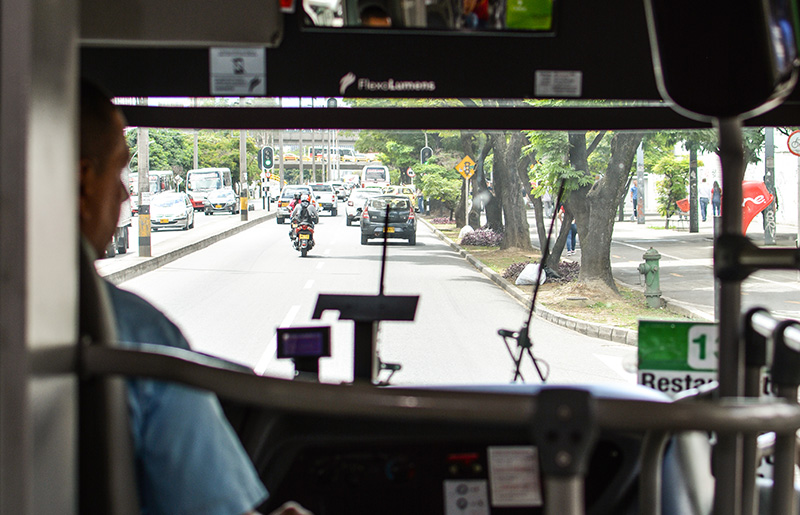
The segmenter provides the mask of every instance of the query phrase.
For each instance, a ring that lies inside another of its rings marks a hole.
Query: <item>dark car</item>
[[[416,245],[416,227],[417,223],[413,205],[407,196],[389,195],[380,195],[368,199],[365,204],[360,218],[361,236],[361,245],[367,244],[370,238],[381,238],[385,235],[389,238],[400,238],[407,239],[410,245]],[[387,205],[389,221],[386,225]]]

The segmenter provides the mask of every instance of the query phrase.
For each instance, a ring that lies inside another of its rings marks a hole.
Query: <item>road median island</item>
[[[535,312],[542,319],[592,337],[634,346],[638,344],[637,318],[660,319],[707,319],[704,315],[688,307],[679,306],[667,300],[665,309],[655,310],[645,307],[643,293],[631,286],[618,283],[622,297],[610,299],[591,287],[572,282],[561,285],[555,285],[548,282],[539,290]],[[518,286],[503,277],[497,270],[507,267],[513,262],[539,260],[538,252],[500,253],[495,263],[488,264],[472,253],[486,252],[481,249],[471,251],[462,247],[452,239],[458,236],[451,230],[452,238],[429,221],[421,217],[422,222],[440,239],[529,310],[533,286]],[[582,299],[584,303],[575,303],[574,299]]]
[[[100,275],[113,284],[118,284],[152,271],[213,244],[264,222],[275,218],[275,212],[270,212],[261,216],[257,216],[247,221],[198,240],[162,254],[131,263],[130,265],[116,271],[103,273],[103,270],[99,270]]]

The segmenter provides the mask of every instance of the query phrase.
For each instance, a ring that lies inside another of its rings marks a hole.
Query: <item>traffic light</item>
[[[259,159],[262,170],[271,170],[273,167],[273,148],[268,146],[262,148],[259,155]]]
[[[426,146],[421,149],[420,158],[421,164],[426,164],[427,160],[431,158],[432,154],[432,150],[430,147]]]

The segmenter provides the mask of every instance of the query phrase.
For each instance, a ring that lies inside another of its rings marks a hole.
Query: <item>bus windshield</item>
[[[636,342],[639,319],[668,320],[675,324],[705,323],[713,319],[714,307],[711,247],[692,237],[689,204],[696,191],[709,195],[707,204],[693,197],[699,234],[710,238],[718,208],[721,167],[713,135],[702,130],[582,131],[510,131],[504,140],[484,130],[445,131],[423,128],[415,131],[349,130],[354,146],[384,160],[367,166],[343,161],[338,168],[304,166],[277,158],[271,177],[287,185],[277,209],[285,218],[296,185],[338,180],[359,172],[364,182],[349,191],[349,198],[320,210],[319,242],[310,255],[328,253],[332,267],[308,268],[285,240],[287,232],[272,221],[247,231],[236,253],[261,257],[251,267],[289,271],[270,279],[269,290],[282,292],[282,302],[261,310],[262,301],[252,299],[260,318],[257,328],[246,322],[249,315],[231,301],[186,311],[183,299],[204,298],[209,274],[224,276],[232,267],[226,251],[218,257],[199,250],[194,256],[193,272],[164,269],[124,282],[123,286],[151,299],[178,320],[196,349],[246,365],[267,376],[291,377],[292,364],[274,357],[275,327],[315,324],[311,316],[318,294],[328,292],[375,294],[379,288],[381,238],[367,231],[367,216],[383,220],[379,207],[355,193],[386,183],[406,197],[402,223],[416,224],[414,237],[393,226],[387,254],[386,292],[421,295],[415,322],[381,322],[378,340],[381,360],[402,364],[391,384],[405,385],[506,383],[513,378],[513,361],[497,329],[518,329],[527,317],[529,300],[539,279],[538,303],[564,320],[579,319],[579,332],[566,330],[535,316],[531,331],[536,361],[522,360],[521,371],[526,381],[541,382],[537,364],[547,382],[644,383],[664,393],[675,394],[710,378],[697,373],[687,382],[660,381],[665,375],[638,376]],[[320,360],[320,379],[325,382],[352,381],[352,321],[334,321],[331,357]],[[661,251],[661,287],[668,309],[649,307],[636,267],[649,245]],[[746,128],[753,149],[745,180],[763,183],[764,137],[769,131],[779,143],[789,137],[786,128]],[[792,223],[795,200],[786,194],[779,211],[769,215],[779,228]],[[777,169],[793,170],[792,157],[783,142],[769,159]],[[608,206],[583,193],[591,188],[595,191],[617,191],[621,202]],[[527,265],[541,263],[543,246],[551,233],[544,276],[532,279]],[[450,241],[483,264],[480,268],[457,262]],[[693,159],[681,142],[702,138],[707,148]],[[790,192],[793,178],[775,173],[773,188]],[[196,187],[215,187],[216,176],[191,174]],[[247,275],[225,278],[234,290],[249,289]],[[500,274],[507,291],[486,280],[482,266]],[[685,294],[685,280],[671,274],[679,265],[681,277],[694,276],[698,290]],[[763,239],[760,210],[746,234]],[[432,153],[423,165],[418,158],[426,141]],[[564,182],[559,179],[569,170],[586,170]],[[269,216],[259,200],[252,216]],[[210,310],[238,323],[222,325]],[[754,294],[746,299],[754,304],[771,300]],[[271,136],[292,142],[289,131]],[[251,344],[237,346],[225,344],[231,338]],[[258,149],[260,133],[249,134]],[[296,288],[297,276],[304,276],[303,288]],[[596,268],[610,254],[609,266]],[[507,163],[521,161],[520,168],[508,167]],[[694,185],[688,171],[696,166]],[[630,163],[628,168],[618,169],[617,162]],[[235,245],[233,238],[216,246]]]
[[[192,175],[191,182],[189,188],[193,190],[202,191],[209,191],[222,188],[222,180],[219,175],[219,173],[206,172],[206,173]]]

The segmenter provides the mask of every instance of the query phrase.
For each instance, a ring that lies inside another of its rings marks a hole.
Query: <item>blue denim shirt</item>
[[[128,379],[128,403],[136,461],[140,502],[143,514],[214,514],[237,515],[253,510],[267,498],[267,493],[252,463],[224,415],[217,398],[211,393],[177,384],[145,379]],[[137,348],[138,344],[159,344],[189,350],[189,345],[178,328],[162,313],[142,298],[108,283],[108,289],[117,324],[118,339],[125,348]]]

